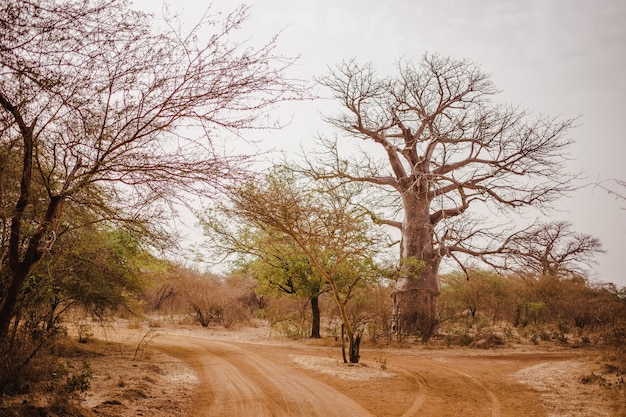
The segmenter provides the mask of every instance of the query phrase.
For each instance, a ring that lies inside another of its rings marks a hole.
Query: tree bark
[[[312,317],[312,325],[310,338],[314,338],[317,339],[321,338],[320,332],[321,320],[321,313],[319,303],[319,296],[314,296],[310,298]]]
[[[360,357],[360,350],[361,334],[357,334],[353,343],[350,348],[350,363],[359,363]]]
[[[404,219],[402,227],[400,278],[396,283],[392,296],[393,304],[393,319],[392,328],[399,337],[415,335],[420,335],[423,341],[427,341],[436,331],[438,323],[437,300],[440,291],[438,272],[441,256],[435,251],[433,242],[434,228],[430,221],[429,207],[430,203],[425,196],[418,193],[408,191],[403,198],[405,210]]]
[[[348,335],[348,343],[349,341],[348,349],[349,353],[346,357],[345,335],[345,326],[346,325],[342,324],[341,329],[341,340],[342,354],[344,363],[359,363],[360,357],[360,350],[361,334],[356,335],[356,337],[351,337],[350,332]]]
[[[53,225],[62,208],[63,202],[63,198],[59,196],[53,196],[48,205],[43,223],[38,226],[37,230],[30,239],[27,247],[20,259],[20,254],[19,247],[21,240],[21,218],[16,215],[13,219],[11,226],[11,237],[9,245],[10,258],[8,272],[8,283],[7,288],[4,294],[0,308],[0,341],[6,337],[9,324],[13,317],[19,295],[28,276],[37,263],[40,261],[44,254],[44,245],[42,242],[46,233],[53,231]]]

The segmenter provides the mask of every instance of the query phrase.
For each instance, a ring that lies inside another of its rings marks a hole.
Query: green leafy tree
[[[64,304],[71,303],[80,307],[89,314],[104,320],[110,312],[121,309],[132,310],[140,295],[144,290],[150,265],[154,259],[141,245],[139,241],[123,230],[114,230],[98,227],[96,228],[81,228],[63,236],[50,255],[37,266],[32,276],[44,280],[48,279],[58,291],[57,298],[67,300]]]
[[[356,332],[348,316],[347,305],[352,297],[354,289],[363,284],[368,268],[361,267],[370,264],[380,248],[381,237],[374,233],[368,212],[351,202],[360,195],[359,187],[330,187],[323,190],[314,188],[320,185],[304,178],[298,178],[295,172],[279,168],[261,178],[253,178],[244,183],[233,186],[228,196],[228,203],[220,205],[219,210],[228,221],[214,220],[206,223],[207,229],[214,239],[215,245],[235,251],[242,246],[238,237],[246,233],[233,231],[227,226],[239,224],[252,233],[259,231],[266,234],[285,248],[293,247],[294,254],[306,256],[311,266],[327,283],[339,312],[349,345],[349,355],[342,348],[344,361],[359,362],[360,335]],[[245,253],[249,253],[249,246],[244,242]]]
[[[480,315],[490,318],[493,325],[509,316],[512,303],[511,296],[512,286],[506,278],[494,272],[482,270],[473,269],[466,271],[457,271],[446,275],[441,279],[445,282],[446,292],[445,290],[446,303],[450,306],[455,306],[454,313],[459,316],[463,314],[473,319]]]
[[[311,338],[320,338],[321,314],[319,299],[322,294],[329,290],[324,279],[311,264],[308,257],[300,252],[294,251],[294,247],[284,247],[279,241],[268,238],[256,242],[256,257],[244,266],[244,270],[251,274],[259,284],[258,290],[263,294],[288,294],[308,300],[311,308]]]
[[[154,258],[139,245],[138,241],[124,231],[117,231],[94,225],[65,232],[49,253],[31,272],[23,287],[4,347],[0,353],[3,365],[0,369],[0,393],[11,383],[11,379],[31,365],[41,349],[54,341],[62,327],[64,313],[72,310],[103,320],[114,310],[134,308],[145,286],[146,276]]]

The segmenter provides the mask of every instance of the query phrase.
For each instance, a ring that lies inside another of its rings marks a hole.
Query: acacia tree
[[[129,310],[136,306],[145,284],[146,267],[154,262],[154,258],[140,247],[137,241],[122,230],[108,230],[99,224],[72,230],[63,234],[47,256],[35,266],[24,283],[5,342],[0,354],[2,364],[0,368],[0,392],[3,392],[19,379],[15,375],[24,375],[26,379],[37,368],[38,356],[61,331],[68,311],[77,310],[104,321],[110,312],[120,309]],[[79,340],[83,340],[82,324],[79,328]]]
[[[241,240],[242,236],[259,231],[269,236],[285,249],[292,247],[294,256],[304,255],[317,273],[322,276],[331,289],[332,296],[339,312],[348,342],[349,353],[347,357],[343,343],[342,348],[344,362],[359,363],[360,334],[356,332],[349,318],[346,306],[352,297],[354,289],[374,276],[373,258],[380,249],[381,237],[374,233],[366,210],[351,203],[360,193],[360,187],[329,187],[322,192],[312,184],[306,183],[293,172],[277,169],[261,179],[255,178],[234,186],[228,194],[228,202],[220,205],[218,210],[229,223],[206,222],[209,235],[213,237],[213,244],[236,252],[242,245],[248,252],[249,244]],[[229,225],[234,228],[238,224],[242,225],[243,231],[229,230]]]
[[[292,60],[273,55],[274,39],[259,50],[229,41],[230,36],[246,21],[247,9],[242,6],[220,21],[207,13],[189,33],[178,29],[160,30],[152,29],[150,16],[130,9],[126,0],[7,0],[0,9],[0,142],[3,157],[10,154],[17,162],[11,165],[12,173],[0,168],[3,210],[2,231],[0,297],[0,338],[4,336],[12,318],[19,293],[31,270],[51,248],[63,230],[66,204],[72,202],[92,211],[99,219],[153,232],[153,242],[158,242],[159,225],[166,222],[166,206],[184,193],[204,194],[224,178],[234,176],[245,158],[220,154],[214,144],[220,131],[264,126],[260,119],[273,104],[298,97],[301,88],[285,79],[284,71]]]
[[[262,292],[272,291],[281,294],[286,294],[307,299],[311,308],[311,338],[321,338],[321,313],[319,299],[322,294],[329,291],[324,279],[314,268],[306,255],[293,249],[293,246],[286,247],[279,239],[275,239],[270,235],[268,236],[261,236],[243,244],[247,240],[243,235],[235,240],[239,242],[237,251],[242,255],[243,269],[252,275],[259,284],[258,290]]]
[[[389,193],[388,201],[397,209],[389,216],[377,218],[378,222],[398,229],[401,234],[400,248],[401,276],[397,282],[394,295],[394,314],[397,331],[407,335],[419,330],[425,340],[434,332],[437,322],[437,297],[440,291],[438,270],[443,257],[451,257],[463,265],[465,255],[480,256],[494,251],[492,244],[500,239],[502,229],[496,231],[493,222],[476,223],[469,207],[491,208],[492,213],[513,211],[528,206],[544,208],[571,189],[575,176],[564,171],[565,152],[571,140],[566,136],[574,120],[560,120],[542,116],[533,119],[525,111],[491,100],[498,92],[487,74],[467,60],[456,60],[436,55],[425,55],[420,63],[400,62],[397,77],[378,77],[371,64],[361,65],[353,61],[339,65],[318,81],[329,89],[342,106],[340,114],[325,119],[348,137],[371,143],[355,154],[356,147],[339,144],[339,138],[322,138],[323,152],[319,161],[310,160],[310,169],[320,178],[334,177],[349,182],[365,183]],[[350,156],[340,151],[350,147]]]

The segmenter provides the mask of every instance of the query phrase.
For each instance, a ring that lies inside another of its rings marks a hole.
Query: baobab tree
[[[419,331],[424,339],[430,338],[437,325],[437,297],[440,291],[438,272],[443,257],[450,257],[462,264],[464,255],[480,256],[493,251],[494,239],[501,237],[501,230],[496,233],[493,222],[482,224],[473,220],[471,207],[489,208],[494,213],[505,213],[532,206],[548,209],[554,200],[571,190],[575,175],[566,173],[564,164],[567,148],[572,141],[567,135],[574,122],[542,116],[534,117],[519,108],[495,102],[494,98],[498,91],[487,74],[473,62],[426,54],[419,63],[400,62],[396,77],[379,77],[371,64],[362,65],[350,60],[332,69],[318,81],[329,89],[341,105],[341,113],[325,119],[342,133],[336,138],[320,138],[323,149],[319,159],[309,156],[309,168],[319,178],[337,177],[347,182],[363,182],[387,193],[387,201],[397,208],[389,216],[375,215],[378,222],[400,230],[400,277],[396,284],[394,296],[395,325],[399,332],[409,334]],[[363,146],[350,146],[340,142],[349,138],[370,143]]]
[[[207,13],[188,33],[171,24],[168,30],[157,30],[151,26],[151,16],[130,9],[126,0],[93,1],[89,0],[6,0],[0,9],[0,157],[12,161],[11,166],[0,169],[3,213],[0,232],[0,340],[6,335],[22,287],[31,270],[49,251],[67,227],[64,221],[69,206],[89,211],[100,221],[152,233],[154,243],[164,236],[159,226],[167,222],[168,213],[164,210],[181,196],[206,195],[224,179],[235,176],[245,158],[220,154],[215,146],[219,131],[263,127],[266,110],[283,101],[298,98],[303,89],[285,78],[285,69],[294,61],[273,54],[275,39],[257,49],[230,40],[231,36],[246,20],[248,9],[242,6],[219,20]]]
[[[572,230],[571,223],[562,221],[543,224],[537,224],[516,233],[507,238],[501,249],[497,251],[499,255],[503,255],[505,260],[504,266],[508,269],[513,269],[540,277],[561,278],[575,276],[585,276],[586,272],[585,268],[595,263],[595,256],[604,252],[602,245],[599,239],[588,234],[578,233]]]

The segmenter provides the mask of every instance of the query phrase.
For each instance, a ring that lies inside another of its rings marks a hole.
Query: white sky
[[[496,99],[518,105],[533,112],[566,118],[579,117],[579,126],[570,132],[576,143],[571,149],[572,171],[584,170],[589,181],[616,179],[626,180],[622,162],[626,149],[626,135],[622,124],[626,117],[626,1],[622,0],[413,0],[388,0],[384,2],[368,0],[251,0],[251,17],[241,30],[254,43],[263,43],[281,30],[277,51],[286,56],[301,56],[291,74],[304,79],[325,74],[327,67],[355,57],[361,63],[372,62],[380,75],[394,74],[398,58],[419,60],[425,51],[458,58],[468,58],[481,65],[484,71],[491,74],[497,87],[503,91]],[[598,257],[599,265],[593,268],[597,279],[626,286],[626,269],[621,262],[626,253],[626,201],[617,201],[601,190],[588,187],[577,192],[573,198],[564,199],[552,219],[571,221],[577,231],[599,237],[608,253]],[[292,150],[311,142],[317,132],[328,132],[328,127],[320,120],[319,110],[332,115],[338,108],[334,102],[292,104],[283,110],[285,119],[293,117],[293,122],[281,132],[264,133],[266,142],[279,149]],[[196,22],[209,5],[207,0],[175,0],[169,9],[181,12],[183,21]],[[135,0],[136,7],[160,15],[162,0]],[[238,7],[239,1],[215,0],[211,11],[226,13]]]

